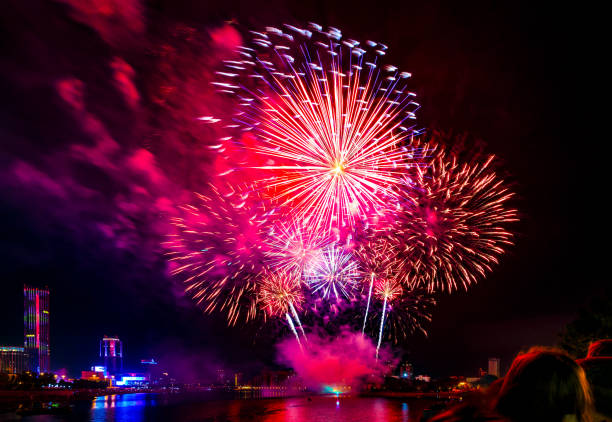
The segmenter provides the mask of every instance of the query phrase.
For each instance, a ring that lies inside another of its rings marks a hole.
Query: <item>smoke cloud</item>
[[[302,351],[294,338],[288,338],[277,345],[279,362],[292,367],[308,388],[317,391],[331,391],[349,386],[352,392],[358,390],[366,383],[381,381],[383,376],[398,363],[389,349],[381,348],[379,358],[376,360],[376,346],[370,338],[344,327],[339,334],[332,335],[321,332],[308,333],[308,342],[302,341],[304,347]]]

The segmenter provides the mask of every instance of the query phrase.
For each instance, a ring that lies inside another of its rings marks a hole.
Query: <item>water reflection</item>
[[[322,422],[333,421],[342,422],[389,421],[418,422],[421,418],[423,407],[418,405],[410,406],[405,402],[380,398],[356,398],[328,396],[309,399],[305,397],[295,398],[288,398],[283,400],[241,401],[234,401],[222,415],[229,421],[256,420],[266,422]],[[203,412],[197,415],[204,419],[216,417],[211,413]]]
[[[118,394],[116,395],[110,395],[96,398],[92,404],[90,421],[115,421],[119,422],[128,421],[132,421],[137,422],[144,421],[145,409],[156,405],[155,395],[145,394]]]
[[[233,394],[221,394],[214,392],[189,394],[137,394],[111,395],[97,398],[83,406],[77,405],[71,415],[63,416],[40,416],[35,419],[24,418],[23,421],[92,421],[99,422],[184,421],[237,422],[244,421],[283,422],[355,422],[386,421],[419,422],[423,414],[423,409],[432,403],[413,399],[398,400],[379,398],[366,398],[341,395],[283,398],[249,399],[236,399]]]

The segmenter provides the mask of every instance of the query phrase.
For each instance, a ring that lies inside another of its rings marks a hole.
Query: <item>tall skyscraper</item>
[[[498,358],[489,358],[488,363],[488,374],[491,375],[498,377],[500,376],[500,359]]]
[[[122,343],[119,338],[104,336],[100,343],[100,357],[102,358],[108,374],[115,375],[123,370],[122,363],[123,354],[122,347]]]
[[[28,356],[28,369],[33,372],[40,373],[46,373],[50,372],[49,319],[49,287],[39,288],[24,285],[24,346],[25,352]]]

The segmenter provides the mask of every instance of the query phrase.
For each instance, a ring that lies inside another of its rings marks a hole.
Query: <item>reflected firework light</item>
[[[245,164],[261,171],[260,180],[270,195],[282,205],[292,208],[297,217],[314,230],[326,232],[353,226],[355,222],[385,206],[384,197],[397,194],[393,189],[406,169],[418,164],[418,152],[410,146],[410,139],[414,132],[415,111],[420,107],[407,85],[411,75],[392,66],[380,64],[387,52],[386,45],[370,41],[364,43],[344,38],[341,32],[334,28],[326,29],[311,23],[306,30],[286,24],[282,29],[269,27],[260,32],[250,31],[248,42],[239,48],[239,60],[227,60],[214,85],[221,92],[237,97],[238,107],[232,124],[222,123],[229,129],[236,129],[236,136],[223,138],[217,148],[223,151],[228,143],[239,144],[258,155],[263,164]]]
[[[510,223],[518,221],[518,213],[507,204],[514,195],[507,184],[493,170],[493,155],[483,163],[461,164],[455,155],[440,148],[433,156],[428,166],[412,167],[400,186],[399,197],[391,241],[396,242],[398,251],[397,261],[402,279],[413,287],[425,287],[430,291],[452,291],[460,287],[466,288],[491,271],[506,247],[512,244],[512,233],[506,229]]]
[[[334,244],[322,250],[321,254],[314,260],[312,265],[308,267],[305,276],[306,283],[314,293],[319,295],[326,300],[333,296],[338,300],[343,297],[350,300],[354,298],[359,285],[358,281],[361,276],[359,270],[357,263],[349,252]]]

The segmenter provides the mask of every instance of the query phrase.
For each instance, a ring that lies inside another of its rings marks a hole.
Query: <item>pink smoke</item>
[[[291,366],[307,387],[316,391],[330,391],[350,386],[352,391],[358,390],[362,385],[368,382],[378,382],[397,362],[388,349],[381,349],[378,361],[376,357],[376,346],[370,338],[358,332],[353,332],[344,328],[338,335],[332,336],[328,334],[314,332],[308,334],[308,342],[303,342],[303,351],[294,338],[288,338],[277,345],[279,363]]]

